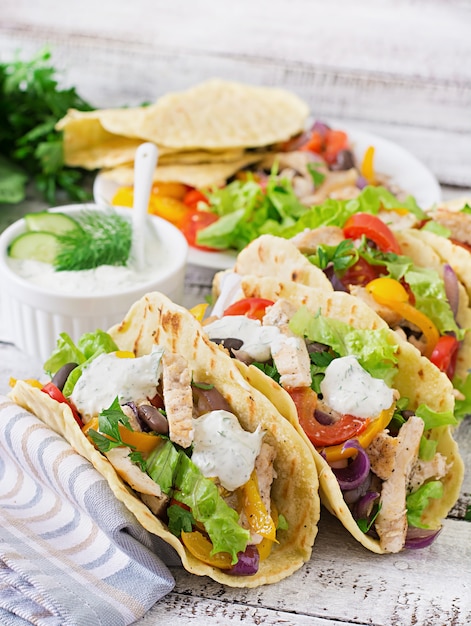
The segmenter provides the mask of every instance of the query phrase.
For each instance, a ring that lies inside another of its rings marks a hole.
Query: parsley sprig
[[[105,453],[114,448],[125,446],[132,450],[129,456],[132,461],[140,466],[144,472],[146,468],[146,463],[140,452],[135,450],[134,446],[124,443],[119,429],[120,424],[131,431],[132,429],[128,417],[123,412],[117,396],[110,407],[102,411],[99,416],[99,432],[91,428],[87,434],[96,446],[101,452]]]
[[[50,204],[55,204],[58,190],[64,190],[69,198],[80,201],[85,201],[90,198],[89,192],[85,190],[82,184],[86,175],[84,170],[64,167],[62,133],[55,130],[56,123],[72,108],[85,111],[92,110],[92,106],[79,95],[74,87],[63,89],[59,86],[57,71],[51,63],[51,53],[46,47],[28,61],[21,60],[18,55],[12,62],[0,63],[0,154],[4,156],[0,161],[0,202],[15,203],[24,199],[27,180],[33,179],[37,188]]]

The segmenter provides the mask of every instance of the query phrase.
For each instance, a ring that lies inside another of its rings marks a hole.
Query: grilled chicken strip
[[[289,328],[289,321],[296,311],[296,307],[286,300],[280,299],[273,305],[267,308],[266,312],[262,320],[262,324],[266,326],[274,326],[278,327],[283,337],[283,340],[271,346],[271,351],[273,359],[280,375],[280,386],[293,388],[310,386],[311,382],[310,363],[310,359],[304,339],[295,335]]]
[[[386,552],[397,553],[404,547],[407,530],[406,501],[407,489],[412,470],[417,459],[420,442],[424,427],[424,423],[422,419],[414,415],[407,420],[400,430],[397,439],[398,440],[395,451],[394,466],[388,479],[383,482],[380,500],[380,510],[376,520],[375,527],[380,539],[380,545]]]
[[[189,447],[193,440],[194,434],[193,419],[193,402],[191,384],[191,374],[186,361],[181,355],[177,354],[165,353],[162,358],[162,374],[163,394],[166,413],[169,426],[169,437],[172,442],[176,443],[185,448]]]
[[[314,254],[318,246],[322,244],[336,246],[340,244],[345,238],[342,229],[336,226],[324,226],[311,230],[305,230],[292,237],[290,241],[304,254]]]

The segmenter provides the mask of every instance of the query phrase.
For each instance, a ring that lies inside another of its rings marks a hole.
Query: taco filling
[[[374,540],[365,545],[380,552],[397,552],[405,548],[423,547],[430,544],[439,532],[440,522],[428,520],[426,511],[432,500],[442,498],[444,494],[443,480],[450,472],[452,460],[439,450],[434,428],[457,423],[451,410],[437,412],[423,403],[416,407],[393,386],[398,369],[399,346],[389,328],[357,329],[342,321],[311,312],[304,306],[298,307],[286,299],[248,297],[229,305],[219,319],[209,318],[204,327],[211,340],[222,345],[236,358],[256,367],[278,383],[290,396],[295,406],[299,423],[316,451],[322,492],[323,475],[328,469],[335,478],[342,497],[359,529]]]

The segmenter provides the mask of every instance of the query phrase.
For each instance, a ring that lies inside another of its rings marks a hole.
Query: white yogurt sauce
[[[192,460],[206,478],[218,477],[222,485],[229,491],[233,491],[247,482],[254,468],[256,459],[260,451],[264,432],[258,427],[254,433],[243,430],[236,416],[225,410],[216,410],[208,413],[194,420],[195,433],[194,438]]]
[[[111,406],[117,396],[121,404],[131,401],[138,402],[155,396],[157,386],[161,373],[161,360],[164,350],[157,346],[151,354],[135,358],[122,358],[113,353],[103,354],[94,359],[83,371],[75,386],[70,398],[83,417],[85,422]]]
[[[204,330],[210,339],[215,339],[236,338],[243,341],[243,345],[241,349],[245,352],[253,359],[257,361],[264,362],[270,359],[272,352],[272,347],[280,348],[280,342],[287,340],[281,334],[278,328],[274,326],[263,326],[259,320],[253,319],[243,315],[238,316],[226,316],[204,326]]]
[[[363,418],[376,418],[382,410],[388,409],[393,404],[393,390],[388,387],[384,381],[373,377],[361,367],[355,356],[347,356],[335,359],[326,367],[325,376],[320,385],[320,389],[323,395],[324,402],[333,409],[342,414],[348,414]]]
[[[161,268],[168,266],[167,260],[172,253],[165,243],[153,237],[146,247],[146,266],[139,272],[131,260],[127,266],[119,266],[103,265],[93,269],[74,271],[56,271],[52,265],[34,260],[7,258],[7,262],[12,271],[26,280],[36,285],[57,293],[91,295],[112,293],[150,282],[155,279],[161,272]]]

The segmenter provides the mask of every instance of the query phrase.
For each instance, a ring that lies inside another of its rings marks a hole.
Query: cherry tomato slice
[[[183,198],[183,203],[188,207],[194,210],[198,210],[198,203],[202,202],[207,205],[209,204],[208,198],[200,191],[196,189],[192,189],[187,191]]]
[[[207,251],[217,251],[217,249],[209,247],[198,245],[196,241],[197,235],[199,231],[205,228],[219,219],[217,215],[208,211],[197,211],[191,211],[185,218],[181,226],[182,232],[187,240],[189,245],[196,248]]]
[[[436,365],[442,372],[446,373],[450,380],[453,378],[455,372],[458,349],[459,349],[459,341],[454,337],[450,335],[443,335],[439,339],[434,348],[430,357],[430,361]]]
[[[72,404],[63,394],[58,387],[51,382],[44,384],[41,390],[42,391],[50,396],[54,400],[60,403],[64,403],[68,405],[71,410],[76,421],[81,428],[83,427],[83,423],[79,414],[75,407]]]
[[[310,440],[316,448],[322,448],[342,443],[358,435],[366,429],[370,420],[349,415],[343,415],[338,421],[331,424],[322,424],[316,419],[314,414],[317,402],[317,394],[309,387],[287,389],[296,406],[299,420],[301,426]]]
[[[364,259],[360,257],[357,262],[346,270],[339,278],[344,287],[348,289],[350,285],[356,285],[364,287],[370,282],[380,276],[381,271],[385,270],[380,266],[372,266]]]
[[[223,316],[244,315],[252,319],[256,319],[261,320],[265,314],[266,308],[273,305],[273,301],[267,299],[254,297],[250,297],[237,301],[224,310]]]
[[[399,255],[401,252],[400,246],[391,230],[381,219],[374,215],[366,213],[358,213],[351,216],[347,221],[343,228],[344,236],[347,238],[356,239],[363,235],[374,242],[383,252],[392,252]]]

